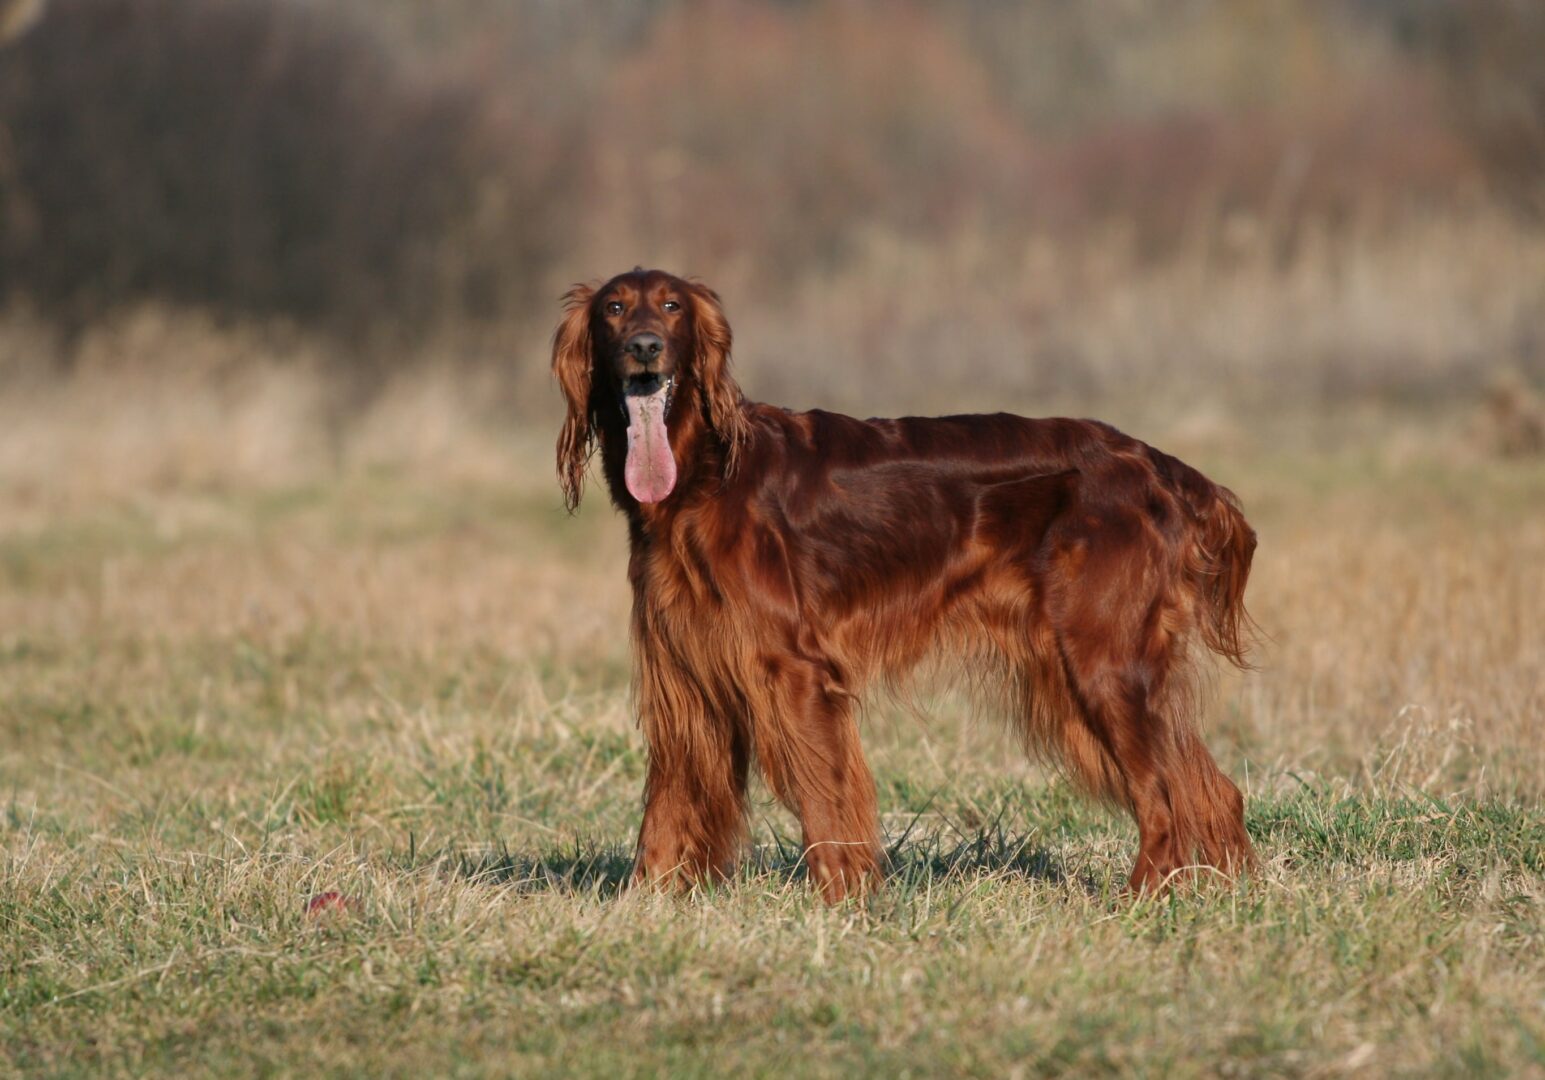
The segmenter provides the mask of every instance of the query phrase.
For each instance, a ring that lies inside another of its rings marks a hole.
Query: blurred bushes
[[[1495,182],[1537,192],[1544,96],[1538,60],[1542,18],[1526,1],[1246,0],[1160,5],[877,0],[604,0],[582,5],[456,0],[57,0],[28,35],[0,50],[0,293],[76,326],[146,297],[335,329],[347,338],[478,325],[524,328],[529,311],[546,319],[561,284],[644,261],[703,275],[769,309],[807,305],[811,283],[862,280],[879,252],[954,252],[957,266],[908,269],[920,293],[992,287],[1013,297],[999,353],[1042,331],[1044,310],[1161,263],[1292,262],[1311,239],[1319,265],[1335,268],[1326,246],[1361,244],[1474,202]]]
[[[0,296],[23,296],[40,309],[77,323],[124,301],[154,296],[246,314],[280,314],[349,331],[374,324],[414,328],[463,310],[486,309],[520,272],[543,258],[543,217],[488,216],[489,203],[508,204],[510,186],[538,182],[492,131],[482,102],[470,87],[414,71],[357,25],[338,22],[324,6],[257,0],[56,0],[36,28],[0,55]]]
[[[1448,99],[1458,130],[1477,149],[1497,190],[1537,216],[1545,214],[1545,6],[1534,0],[1468,0],[1463,4],[1442,3],[1437,0],[1418,0],[1405,6],[1390,4],[1389,16],[1405,42],[1438,60],[1451,90]]]
[[[980,62],[935,20],[910,6],[729,4],[677,4],[656,19],[641,47],[624,52],[598,96],[593,143],[599,233],[632,237],[646,250],[669,252],[692,267],[735,273],[764,290],[787,291],[802,274],[827,272],[847,261],[862,235],[874,229],[940,237],[986,213],[1023,221],[1028,161],[1026,139],[995,101]]]

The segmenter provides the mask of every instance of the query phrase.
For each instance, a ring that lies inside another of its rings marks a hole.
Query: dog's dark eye
[[[624,305],[619,301],[613,300],[606,303],[605,310],[608,315],[614,316],[622,314],[624,310]]]
[[[662,310],[669,312],[674,312],[680,310],[681,304],[675,300],[666,300],[662,305]]]

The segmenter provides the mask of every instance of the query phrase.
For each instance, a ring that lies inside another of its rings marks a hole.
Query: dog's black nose
[[[630,337],[624,345],[624,351],[638,362],[647,366],[659,357],[664,347],[664,341],[659,335],[651,332],[641,332]]]

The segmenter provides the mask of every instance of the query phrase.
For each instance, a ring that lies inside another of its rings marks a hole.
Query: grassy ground
[[[645,763],[626,703],[624,544],[619,523],[598,503],[565,520],[543,455],[518,451],[496,480],[363,472],[277,486],[170,483],[81,498],[53,485],[8,489],[0,509],[0,1070],[58,1074],[748,1074],[1519,1075],[1545,1072],[1545,742],[1545,468],[1425,450],[1397,438],[1332,447],[1200,453],[1199,463],[1240,491],[1263,538],[1251,606],[1271,637],[1257,674],[1221,676],[1208,730],[1219,757],[1244,783],[1264,867],[1252,882],[1134,903],[1114,898],[1135,845],[1130,825],[1073,798],[1019,758],[1010,739],[945,689],[911,707],[876,705],[867,733],[896,873],[867,903],[825,909],[802,888],[791,820],[762,794],[745,873],[725,888],[685,900],[622,892]],[[306,899],[329,889],[351,898],[350,910],[308,917]]]

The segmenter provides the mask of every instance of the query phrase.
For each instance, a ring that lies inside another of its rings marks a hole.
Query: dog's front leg
[[[773,791],[800,818],[808,877],[827,901],[835,903],[865,893],[880,879],[882,862],[874,782],[862,752],[851,695],[831,683],[829,664],[812,662],[804,664],[785,663],[752,722],[757,759]]]
[[[734,867],[744,842],[745,796],[749,755],[743,739],[730,724],[707,723],[708,717],[652,717],[645,713],[644,724],[649,741],[649,766],[634,875],[635,882],[682,888],[723,877]]]

